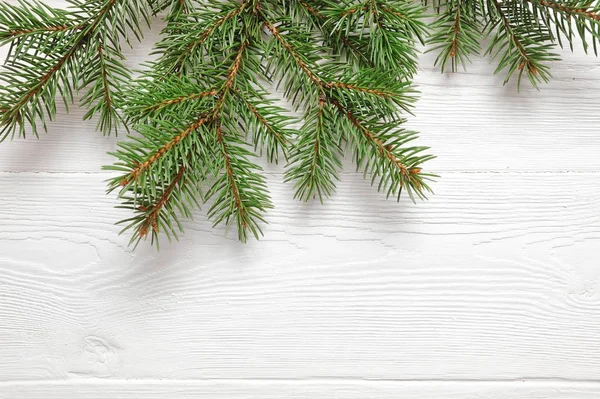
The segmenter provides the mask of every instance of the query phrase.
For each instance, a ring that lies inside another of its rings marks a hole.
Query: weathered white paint
[[[112,222],[127,216],[103,190],[107,174],[100,170],[116,140],[93,132],[94,122],[81,122],[81,109],[60,117],[40,140],[19,140],[0,144],[0,399],[152,398],[315,398],[590,399],[600,397],[600,151],[599,114],[600,65],[597,58],[565,53],[565,61],[554,66],[555,80],[538,91],[526,89],[518,95],[513,86],[503,87],[485,60],[477,60],[467,74],[444,75],[431,68],[432,55],[423,55],[422,70],[417,79],[423,96],[409,122],[439,157],[429,167],[443,176],[434,186],[436,194],[423,203],[387,201],[347,165],[337,195],[324,205],[293,202],[291,186],[282,184],[282,166],[265,165],[276,209],[269,213],[264,240],[243,245],[235,240],[235,232],[211,228],[201,209],[178,244],[164,242],[160,253],[144,245],[133,252]],[[147,43],[132,52],[131,63],[143,59],[156,35],[149,34]]]
[[[373,399],[471,399],[475,398],[494,399],[597,399],[600,395],[600,387],[594,383],[579,383],[534,381],[526,382],[442,382],[420,381],[413,382],[399,381],[360,381],[328,380],[313,381],[293,380],[263,381],[259,380],[239,381],[194,381],[184,380],[172,381],[142,380],[114,381],[82,380],[75,384],[65,381],[59,381],[39,383],[14,383],[5,385],[6,398],[15,399],[43,398],[48,399],[80,398],[93,399],[119,398],[128,399],[245,399],[249,398],[274,399],[362,399],[366,398]]]

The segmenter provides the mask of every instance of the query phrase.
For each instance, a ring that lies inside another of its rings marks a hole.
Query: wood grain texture
[[[243,245],[219,228],[212,230],[200,211],[181,242],[157,253],[146,245],[129,252],[111,222],[128,214],[111,208],[115,201],[103,194],[103,175],[0,173],[2,198],[0,244],[0,375],[5,380],[103,377],[110,378],[342,378],[475,380],[482,379],[554,378],[596,381],[600,372],[600,214],[600,173],[445,174],[432,201],[416,205],[386,201],[356,174],[345,174],[336,197],[324,206],[292,202],[290,188],[275,174],[269,180],[276,208],[269,215],[264,240]]]
[[[504,86],[487,59],[476,59],[467,73],[442,74],[432,67],[434,55],[424,54],[416,81],[422,94],[409,123],[438,157],[428,168],[442,175],[429,202],[387,201],[347,165],[335,197],[324,205],[292,201],[292,186],[282,184],[282,166],[265,165],[275,209],[268,214],[264,240],[243,245],[236,241],[236,232],[212,227],[200,210],[179,243],[169,245],[165,240],[159,253],[145,244],[133,252],[113,222],[129,216],[105,190],[107,175],[99,169],[113,160],[105,153],[114,149],[117,139],[94,132],[95,121],[81,121],[84,111],[73,107],[69,116],[62,110],[42,138],[5,142],[0,145],[0,399],[198,399],[424,399],[595,399],[600,397],[600,118],[600,62],[580,51],[563,53],[564,61],[553,65],[554,80],[537,91],[527,87],[517,94],[514,83]],[[160,22],[127,56],[132,67],[146,60],[160,29]],[[64,5],[64,1],[52,0],[47,5]]]
[[[474,384],[459,382],[432,382],[342,381],[317,382],[305,381],[224,381],[219,382],[177,381],[88,381],[77,384],[61,381],[44,383],[18,384],[5,385],[0,393],[0,399],[54,399],[75,398],[98,399],[112,398],[119,399],[248,399],[395,399],[475,399],[597,399],[600,395],[600,387],[596,384],[586,383],[577,385],[564,382],[551,382],[523,381],[506,383],[500,382]]]

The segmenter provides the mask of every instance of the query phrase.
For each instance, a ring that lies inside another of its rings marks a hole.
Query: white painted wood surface
[[[106,154],[117,142],[93,131],[94,122],[82,122],[80,109],[61,117],[40,140],[19,140],[0,144],[0,399],[153,398],[430,399],[514,398],[587,399],[600,398],[600,114],[600,63],[595,57],[567,53],[553,69],[555,79],[539,91],[527,89],[517,95],[514,86],[503,87],[486,60],[476,60],[469,72],[446,76],[431,68],[432,56],[424,55],[418,80],[422,97],[410,122],[439,158],[428,165],[442,177],[428,203],[388,202],[347,166],[336,196],[323,206],[293,202],[291,186],[282,184],[282,167],[266,166],[275,207],[269,215],[264,240],[241,245],[232,231],[211,228],[200,210],[179,243],[163,246],[160,253],[144,245],[133,253],[112,223],[128,214],[114,208],[116,198],[105,195],[101,166],[112,161]],[[143,60],[156,36],[150,33],[147,42],[131,53],[131,63]]]

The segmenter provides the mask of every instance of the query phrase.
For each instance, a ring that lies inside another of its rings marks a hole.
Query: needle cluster
[[[460,64],[465,70],[471,56],[477,55],[482,51],[480,43],[484,37],[490,42],[484,53],[497,60],[497,72],[505,73],[505,83],[516,75],[518,87],[525,77],[535,88],[540,83],[548,81],[551,76],[550,72],[551,62],[560,60],[555,48],[567,45],[573,50],[575,39],[582,43],[583,49],[587,52],[591,47],[597,56],[600,37],[600,1],[596,0],[434,0],[433,6],[437,15],[429,41],[431,45],[430,51],[435,51],[439,53],[436,63],[441,66],[442,71],[449,66],[454,72]]]
[[[351,152],[358,166],[388,195],[399,196],[403,191],[413,198],[422,198],[429,189],[426,181],[432,176],[422,172],[422,164],[430,158],[425,147],[414,145],[415,133],[402,128],[402,112],[408,110],[414,100],[410,79],[416,71],[415,41],[426,32],[421,19],[423,8],[414,4],[375,0],[357,6],[352,3],[258,1],[220,1],[206,1],[191,8],[170,8],[163,39],[156,46],[160,56],[135,83],[123,106],[123,113],[139,133],[119,145],[116,164],[108,168],[120,172],[109,184],[135,215],[125,222],[135,240],[163,232],[174,237],[181,229],[180,216],[191,216],[193,207],[210,200],[208,216],[215,223],[233,224],[237,228],[239,239],[245,241],[250,236],[259,237],[266,210],[272,207],[264,176],[255,159],[262,153],[273,163],[284,157],[287,162],[286,180],[295,184],[297,198],[304,200],[316,197],[323,200],[333,194],[344,154]],[[268,94],[264,85],[270,82],[279,85],[289,104],[303,115],[299,126]]]

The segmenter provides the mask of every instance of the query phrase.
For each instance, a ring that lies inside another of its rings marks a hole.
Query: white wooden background
[[[409,124],[423,133],[421,139],[440,157],[427,166],[443,176],[434,186],[436,194],[424,203],[386,201],[348,165],[336,196],[324,206],[293,202],[291,186],[282,184],[282,167],[267,166],[275,208],[269,215],[263,241],[238,244],[233,230],[211,229],[201,210],[178,244],[164,245],[160,253],[144,244],[133,253],[113,223],[129,214],[113,208],[117,201],[104,193],[107,174],[99,168],[113,160],[105,153],[115,147],[116,139],[94,132],[94,122],[81,122],[82,110],[60,115],[41,139],[17,140],[0,144],[0,399],[158,398],[181,399],[367,399],[528,399],[591,399],[600,397],[600,60],[577,51],[553,67],[554,80],[537,91],[528,88],[517,94],[514,85],[503,86],[487,60],[475,60],[468,73],[442,74],[432,68],[432,55],[424,55],[417,81],[423,95]],[[147,42],[129,53],[132,65],[145,58],[158,34],[156,29],[147,35]]]

